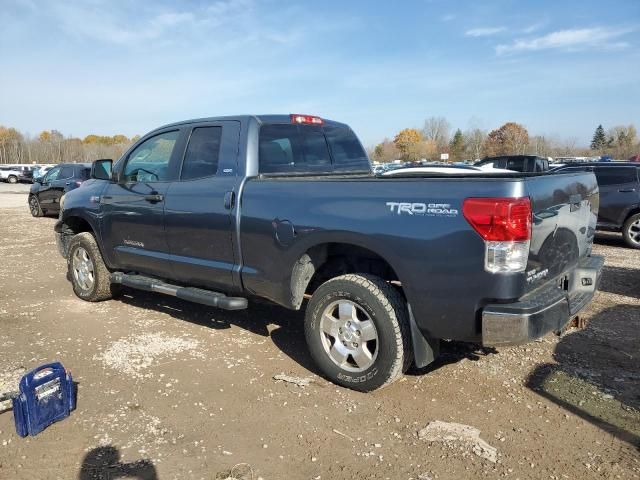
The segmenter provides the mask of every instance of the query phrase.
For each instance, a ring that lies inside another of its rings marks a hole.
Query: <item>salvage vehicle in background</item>
[[[541,157],[532,155],[507,155],[503,156],[487,157],[475,163],[474,166],[486,169],[505,169],[520,172],[543,172],[549,170],[549,159],[545,157]]]
[[[31,214],[36,217],[59,212],[61,197],[66,193],[78,187],[90,177],[91,164],[85,163],[69,163],[65,164],[60,164],[54,167],[42,178],[31,186],[28,198],[28,203]]]
[[[0,181],[2,181],[13,184],[18,183],[19,180],[22,173],[18,168],[11,166],[0,166]]]
[[[46,175],[55,165],[45,165],[41,166],[37,166],[34,170],[33,179],[34,182],[38,181]]]
[[[91,181],[66,195],[55,230],[60,253],[67,259],[68,275],[76,296],[89,302],[110,299],[120,285],[160,293],[229,310],[245,309],[250,298],[259,297],[293,310],[305,307],[305,335],[310,354],[324,375],[337,384],[366,392],[394,382],[413,363],[422,368],[438,356],[440,338],[476,342],[494,346],[526,342],[563,327],[593,298],[604,259],[591,254],[598,204],[598,187],[593,173],[581,172],[553,175],[534,173],[469,171],[468,175],[433,171],[374,177],[365,151],[348,125],[312,116],[295,114],[207,118],[171,124],[150,132],[133,145],[114,166],[110,160],[94,161]]]
[[[553,170],[554,173],[559,173],[593,171],[599,184],[600,196],[600,202],[598,214],[597,228],[603,230],[621,232],[627,246],[640,250],[640,164],[622,161],[618,162],[610,161],[604,162],[571,163]]]

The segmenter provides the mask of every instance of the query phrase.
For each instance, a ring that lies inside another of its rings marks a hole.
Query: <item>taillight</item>
[[[84,181],[76,181],[75,183],[78,188],[83,182]]]
[[[484,239],[486,248],[485,257],[485,270],[493,273],[506,272],[504,273],[525,271],[528,259],[529,245],[531,237],[532,212],[530,200],[527,196],[526,198],[466,198],[463,203],[463,215],[478,234]]]
[[[323,123],[322,118],[315,116],[299,114],[291,114],[290,117],[292,123],[297,124],[311,124],[322,125]]]

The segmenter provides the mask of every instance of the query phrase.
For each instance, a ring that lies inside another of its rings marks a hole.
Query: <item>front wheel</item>
[[[9,184],[16,184],[18,182],[18,178],[15,176],[9,176],[7,180]]]
[[[95,302],[112,298],[116,292],[110,280],[110,274],[103,260],[94,236],[87,231],[73,236],[69,242],[67,259],[68,267],[68,277],[72,283],[74,293],[80,298],[86,301]]]
[[[323,374],[335,383],[358,391],[371,391],[391,383],[401,376],[413,360],[413,354],[411,349],[409,323],[406,302],[397,289],[382,279],[368,274],[347,274],[332,279],[324,283],[316,290],[308,304],[305,319],[305,336],[311,355]]]
[[[30,213],[31,213],[33,217],[40,217],[44,215],[37,197],[35,195],[31,195],[29,198],[29,205]]]
[[[640,249],[640,213],[632,215],[628,218],[624,224],[623,229],[623,236],[626,244],[631,248]]]

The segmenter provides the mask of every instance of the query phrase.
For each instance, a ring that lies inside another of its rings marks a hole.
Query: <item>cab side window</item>
[[[194,128],[191,134],[183,163],[181,175],[181,180],[190,180],[212,176],[216,175],[218,167],[219,155],[222,132],[222,127],[216,126],[211,127],[200,127]]]
[[[169,180],[169,163],[177,140],[179,135],[179,131],[174,131],[162,133],[148,139],[141,144],[129,155],[122,174],[122,181],[127,182],[152,182],[165,181]]]

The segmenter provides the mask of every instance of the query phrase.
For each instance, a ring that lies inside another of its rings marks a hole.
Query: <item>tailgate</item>
[[[526,188],[531,201],[533,216],[532,232],[529,257],[526,273],[527,292],[553,279],[561,283],[566,272],[574,268],[579,260],[591,254],[598,213],[599,201],[598,185],[594,174],[589,172],[551,174],[526,178]]]

